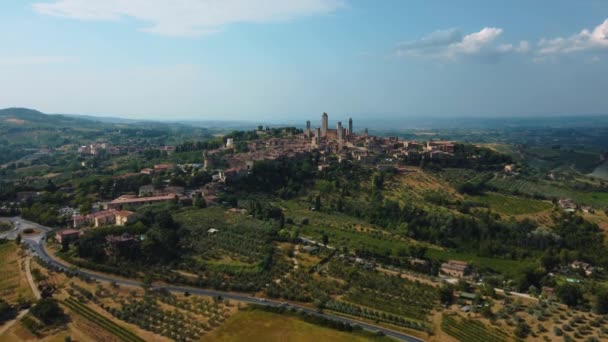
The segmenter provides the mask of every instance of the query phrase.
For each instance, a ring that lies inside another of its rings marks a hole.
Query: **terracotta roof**
[[[170,194],[168,195],[157,196],[145,197],[120,197],[110,202],[110,204],[121,204],[134,203],[145,202],[156,201],[171,200],[175,198],[175,194]]]
[[[62,231],[61,231],[56,234],[59,234],[61,236],[77,234],[80,234],[80,231],[71,229],[67,229]]]

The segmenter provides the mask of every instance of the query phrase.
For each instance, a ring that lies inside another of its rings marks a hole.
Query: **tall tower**
[[[317,127],[315,130],[315,141],[317,146],[319,146],[321,141],[321,129]]]
[[[306,122],[306,129],[305,133],[306,137],[311,137],[311,124],[309,120],[307,121]]]
[[[342,141],[343,139],[343,131],[344,133],[341,122],[338,122],[336,128],[337,135],[338,141]]]
[[[328,129],[328,114],[324,112],[322,116],[322,125],[321,129],[322,137],[325,137],[327,133]]]
[[[352,135],[353,133],[353,122],[352,118],[349,118],[348,127],[348,135]]]

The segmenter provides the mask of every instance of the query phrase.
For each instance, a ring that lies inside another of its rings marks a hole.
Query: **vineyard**
[[[407,328],[428,332],[432,331],[431,326],[427,323],[422,323],[407,319],[403,317],[391,314],[383,311],[375,310],[344,302],[336,301],[329,301],[326,305],[327,309],[352,316],[359,317],[371,320],[395,325]]]
[[[192,249],[192,254],[205,260],[214,260],[223,259],[227,256],[244,264],[254,264],[259,262],[268,254],[267,247],[270,240],[268,227],[265,222],[253,219],[237,214],[227,215],[223,209],[210,208],[202,210],[190,210],[176,215],[176,219],[190,232],[191,240],[188,247]],[[209,228],[218,230],[212,234],[208,233]]]
[[[174,340],[187,341],[199,340],[205,333],[225,320],[223,316],[216,316],[210,313],[211,317],[207,323],[203,323],[194,316],[176,309],[171,310],[165,309],[149,296],[141,300],[128,299],[126,300],[120,299],[121,308],[105,307],[109,312],[117,318],[136,325],[141,328]]]
[[[90,321],[91,321],[107,331],[118,337],[123,341],[130,342],[143,342],[145,341],[128,330],[120,326],[96,312],[91,309],[79,301],[70,297],[62,303],[71,310]]]
[[[334,277],[341,278],[347,281],[350,289],[341,300],[330,301],[327,305],[329,309],[346,314],[428,332],[432,330],[427,318],[438,298],[437,290],[431,286],[403,279],[397,276],[388,275],[366,270],[361,267],[350,265],[346,262],[333,261],[328,264],[328,273]]]
[[[453,316],[443,315],[441,326],[442,330],[460,341],[467,342],[505,342],[509,340],[509,336],[505,333],[499,330],[487,327],[478,321],[469,319],[458,319]]]
[[[232,307],[228,301],[224,301],[218,298],[208,299],[197,297],[188,297],[181,299],[167,292],[152,291],[148,293],[141,299],[136,299],[133,293],[128,296],[114,296],[100,286],[95,294],[82,287],[72,283],[68,291],[70,298],[65,305],[71,307],[78,303],[82,309],[88,309],[83,303],[90,301],[94,302],[104,310],[120,320],[136,325],[142,329],[174,340],[185,341],[199,340],[203,335],[222,324],[231,314]],[[100,325],[117,336],[121,336],[105,326],[101,324]],[[90,319],[91,312],[85,317],[97,323],[99,319]]]
[[[602,192],[587,192],[551,184],[544,181],[530,181],[522,179],[506,178],[494,178],[486,184],[497,189],[501,192],[549,199],[554,198],[572,198],[576,203],[592,205],[599,207],[606,207],[608,200],[608,193]]]

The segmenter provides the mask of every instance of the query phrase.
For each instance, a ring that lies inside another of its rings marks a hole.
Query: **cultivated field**
[[[19,247],[12,242],[7,242],[0,245],[0,273],[2,276],[0,279],[0,298],[1,298],[11,303],[15,303],[21,298],[33,300],[33,295],[25,274],[25,270],[23,264],[24,259],[19,255],[20,251]]]
[[[334,341],[338,342],[363,341],[393,341],[387,338],[383,338],[373,337],[364,333],[352,333],[342,332],[335,330],[308,323],[293,317],[285,316],[267,312],[255,310],[250,311],[246,310],[238,313],[232,317],[223,325],[213,332],[205,336],[201,341],[236,342],[242,341],[255,342],[270,342],[274,341],[279,342],[287,341],[294,342],[317,341]]]

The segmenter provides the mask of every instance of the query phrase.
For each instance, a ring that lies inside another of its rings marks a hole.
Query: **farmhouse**
[[[470,274],[471,272],[470,266],[467,262],[458,260],[448,260],[447,262],[442,264],[440,270],[442,273],[458,278],[462,278]]]

